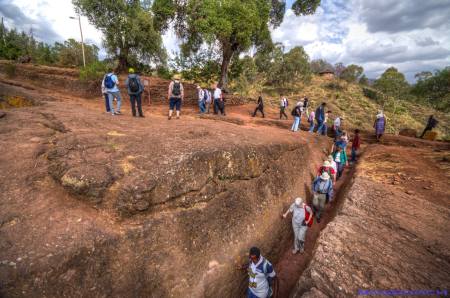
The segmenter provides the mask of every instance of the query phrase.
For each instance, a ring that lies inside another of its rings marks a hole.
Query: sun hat
[[[299,197],[298,196],[295,200],[295,204],[298,206],[300,206],[303,201],[303,199]]]
[[[328,173],[327,172],[323,172],[321,176],[319,177],[323,180],[327,180],[331,178],[330,177]]]
[[[174,80],[180,80],[181,79],[181,75],[179,74],[174,74],[173,77]]]
[[[324,167],[330,167],[331,165],[331,163],[327,160],[325,160],[323,164]]]

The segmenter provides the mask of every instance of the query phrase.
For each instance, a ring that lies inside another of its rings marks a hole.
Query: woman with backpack
[[[174,108],[176,109],[176,118],[179,119],[180,117],[180,112],[182,101],[184,97],[184,91],[183,86],[180,80],[181,80],[181,76],[177,74],[173,76],[173,81],[169,84],[168,93],[169,107],[169,111],[168,120],[171,120]]]
[[[313,222],[313,213],[312,209],[308,205],[304,203],[302,198],[298,197],[295,201],[289,208],[281,217],[286,218],[289,213],[293,213],[292,220],[292,225],[295,237],[294,238],[294,245],[293,254],[296,254],[298,252],[303,253],[304,251],[305,240],[307,229],[312,226]]]

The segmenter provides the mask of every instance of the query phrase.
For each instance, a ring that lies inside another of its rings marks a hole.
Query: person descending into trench
[[[327,172],[323,172],[321,176],[316,177],[316,178],[313,182],[312,190],[313,194],[313,205],[314,213],[316,216],[317,222],[320,223],[321,215],[325,207],[326,200],[332,200],[333,190],[333,183],[330,176]]]
[[[273,267],[271,263],[261,255],[260,249],[256,247],[252,247],[249,252],[249,263],[239,267],[236,269],[242,270],[246,269],[249,276],[249,283],[247,291],[247,298],[268,298],[273,296],[274,289],[276,278],[276,274]]]
[[[321,176],[323,172],[327,172],[330,176],[332,178],[333,182],[336,182],[336,171],[332,166],[332,165],[329,160],[325,160],[322,166],[318,169],[318,173],[317,176]]]
[[[303,253],[304,251],[305,240],[307,229],[312,226],[313,222],[313,213],[311,207],[304,203],[302,198],[298,197],[295,201],[289,208],[281,217],[286,218],[289,213],[292,213],[292,225],[294,233],[294,248],[292,252],[293,254],[297,254],[297,252]]]

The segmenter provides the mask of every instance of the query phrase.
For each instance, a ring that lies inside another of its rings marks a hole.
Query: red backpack
[[[304,206],[305,212],[305,222],[308,227],[311,227],[313,223],[314,219],[313,211],[312,210],[309,206],[305,204]]]

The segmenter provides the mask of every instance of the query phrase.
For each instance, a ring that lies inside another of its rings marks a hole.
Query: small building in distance
[[[326,79],[334,79],[335,74],[333,70],[327,69],[324,70],[320,72],[319,73],[320,76],[325,78]]]

